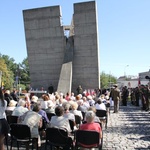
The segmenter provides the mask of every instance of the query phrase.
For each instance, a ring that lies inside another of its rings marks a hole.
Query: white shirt
[[[47,109],[48,107],[48,101],[41,100],[40,102],[42,110],[43,109]]]
[[[81,117],[81,120],[83,120],[83,116],[81,111],[77,110],[71,110],[70,113],[74,113],[72,114],[77,115]]]
[[[99,110],[106,110],[106,107],[104,103],[98,104],[98,102],[95,106],[96,109]]]
[[[7,102],[8,101],[4,100],[4,106],[2,106],[2,100],[0,100],[0,119],[6,118],[6,114],[5,111],[7,107]]]
[[[63,116],[69,120],[71,120],[75,121],[75,115],[69,112],[68,113],[64,113],[64,115]]]
[[[9,106],[5,109],[8,111],[12,111],[17,107],[11,107]]]
[[[17,106],[13,111],[12,115],[15,116],[20,116],[24,114],[24,113],[28,111],[29,110],[25,107],[21,106]]]
[[[38,132],[39,127],[39,123],[42,117],[42,116],[37,113],[33,111],[28,111],[22,123],[23,124],[25,124],[29,126],[31,131],[31,136],[34,137],[38,137],[39,135],[39,130]]]
[[[69,125],[69,120],[63,116],[52,116],[51,121],[50,120],[51,127],[63,128],[67,129],[68,132],[71,132],[70,123]]]

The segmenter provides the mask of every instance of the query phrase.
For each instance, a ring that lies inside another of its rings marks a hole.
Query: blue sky
[[[150,8],[150,0],[96,0],[98,9],[99,46],[100,50],[100,72],[104,72],[112,75],[117,77],[125,75],[133,75],[137,76],[141,72],[147,72],[150,68]],[[22,10],[27,9],[42,7],[48,6],[61,5],[62,9],[62,16],[64,25],[70,24],[73,12],[73,3],[84,2],[87,0],[1,0],[0,3],[1,8],[0,11],[0,54],[11,56],[9,57],[14,58],[16,63],[21,63],[27,56],[23,19]]]

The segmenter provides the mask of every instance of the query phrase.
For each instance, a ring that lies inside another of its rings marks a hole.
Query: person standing
[[[50,86],[48,88],[49,94],[52,94],[54,92],[54,88],[52,84],[50,84]]]
[[[114,113],[118,113],[119,109],[120,93],[120,89],[119,91],[118,86],[116,83],[114,86],[114,89],[112,93],[112,97],[114,101]]]
[[[9,129],[8,123],[7,123],[5,111],[7,107],[7,102],[8,101],[4,100],[4,96],[2,92],[2,90],[0,87],[0,150],[4,150],[4,142],[5,136],[7,136]]]
[[[127,101],[129,92],[128,91],[127,86],[124,86],[122,92],[122,100],[123,106],[127,106]]]
[[[145,85],[144,90],[145,104],[145,111],[148,111],[149,109],[149,97],[150,91],[148,85]]]
[[[76,90],[77,92],[77,96],[79,94],[83,94],[83,90],[80,84]]]
[[[18,102],[19,101],[19,97],[17,93],[17,90],[15,88],[12,93],[11,94],[11,95],[13,99],[14,100]]]
[[[135,90],[135,94],[136,106],[139,106],[140,93],[139,87],[136,87]]]

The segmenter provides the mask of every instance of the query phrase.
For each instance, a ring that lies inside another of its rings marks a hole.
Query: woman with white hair
[[[8,107],[7,105],[6,111],[5,109],[6,115],[11,115],[13,111],[16,107],[17,103],[18,102],[14,100],[10,100],[9,105]]]
[[[99,137],[101,140],[102,136],[102,130],[99,123],[94,122],[95,114],[93,111],[87,111],[85,116],[86,118],[86,123],[81,125],[80,124],[79,130],[87,130],[91,131],[89,130],[96,131],[99,133]]]
[[[75,115],[76,115],[80,116],[81,120],[83,120],[83,116],[81,111],[76,109],[78,108],[78,106],[77,102],[70,101],[69,104],[70,102],[72,110],[69,111],[74,114]]]
[[[24,114],[24,113],[28,111],[28,108],[24,107],[26,106],[26,101],[21,99],[20,101],[19,99],[18,106],[13,110],[12,115],[15,116],[20,116]]]
[[[10,90],[6,90],[4,94],[4,98],[7,102],[7,106],[9,106],[10,99],[11,100],[13,100],[12,96],[10,94]]]
[[[90,95],[88,95],[87,97],[88,103],[89,101],[90,106],[94,106],[95,104],[95,102],[92,96]]]
[[[75,118],[74,114],[70,113],[70,110],[71,106],[68,102],[63,104],[64,112],[63,116],[69,120],[71,120],[75,122]]]

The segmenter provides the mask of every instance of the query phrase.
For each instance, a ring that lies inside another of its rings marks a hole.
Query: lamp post
[[[127,64],[124,68],[124,77],[126,77],[126,68],[130,66],[128,65]]]

